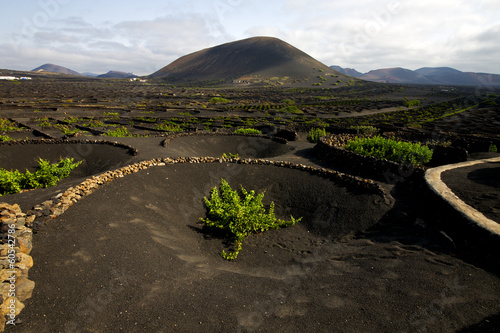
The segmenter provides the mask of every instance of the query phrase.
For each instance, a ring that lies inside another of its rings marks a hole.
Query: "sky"
[[[452,67],[462,71],[500,74],[500,1],[496,0],[341,0],[266,0],[119,0],[23,0],[19,1],[3,1],[0,25],[0,68],[19,70],[30,70],[46,63],[52,63],[80,72],[106,73],[111,70],[130,72],[139,75],[151,74],[184,55],[212,46],[256,36],[270,36],[280,38],[329,66],[336,65],[357,70],[364,73],[374,69],[400,67],[415,70],[422,67]]]

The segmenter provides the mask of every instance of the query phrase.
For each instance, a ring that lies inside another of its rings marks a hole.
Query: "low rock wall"
[[[350,141],[356,138],[357,134],[341,134],[326,136],[321,138],[319,143],[314,148],[314,152],[317,158],[329,163],[337,169],[364,177],[366,177],[376,180],[391,183],[414,175],[423,176],[424,171],[424,167],[415,167],[408,165],[361,155],[344,149],[343,147]],[[433,167],[448,164],[463,162],[467,160],[467,151],[460,147],[436,145],[429,145],[429,149],[433,149],[433,156],[431,161],[425,166]],[[403,138],[396,136],[397,140],[410,141]],[[394,135],[383,135],[392,139]]]
[[[318,144],[314,148],[314,155],[319,159],[330,164],[333,168],[359,176],[389,183],[395,183],[400,179],[415,175],[423,175],[424,169],[405,165],[386,160],[382,160],[372,157],[363,156],[346,150],[340,146],[332,146],[323,137]]]
[[[280,143],[285,144],[288,142],[285,138],[279,137],[271,137],[266,135],[256,134],[237,134],[229,132],[210,132],[199,131],[195,132],[185,132],[177,133],[169,135],[162,141],[161,146],[166,147],[173,140],[180,137],[193,136],[238,136],[255,137],[268,139]]]
[[[128,150],[129,154],[136,156],[139,154],[138,150],[131,146],[121,143],[115,141],[97,140],[76,140],[54,139],[38,139],[34,140],[17,140],[4,142],[0,142],[0,145],[6,145],[11,146],[15,145],[52,144],[103,144],[123,148]]]

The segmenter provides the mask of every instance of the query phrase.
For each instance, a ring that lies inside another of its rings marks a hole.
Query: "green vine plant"
[[[237,153],[235,154],[231,153],[225,154],[227,153],[223,153],[222,158],[225,159],[239,159],[240,157],[241,156]]]
[[[274,202],[271,203],[267,213],[262,201],[264,196],[264,192],[256,195],[254,191],[247,191],[241,185],[241,195],[236,191],[232,189],[226,180],[221,179],[220,188],[220,193],[216,186],[211,191],[211,198],[204,197],[204,202],[207,209],[207,218],[200,219],[207,227],[221,229],[231,234],[234,245],[234,252],[228,253],[223,250],[221,256],[227,260],[235,260],[242,248],[242,244],[246,236],[255,233],[260,233],[272,229],[278,229],[293,226],[303,218],[295,219],[291,216],[291,221],[280,220],[275,217],[274,208]]]
[[[55,186],[62,179],[68,177],[70,173],[82,163],[82,161],[74,162],[73,158],[62,159],[57,163],[51,165],[49,161],[41,159],[38,160],[39,165],[36,172],[32,173],[27,170],[24,174],[17,170],[10,171],[2,168],[0,168],[0,196],[22,192],[23,189],[32,189],[50,187]]]

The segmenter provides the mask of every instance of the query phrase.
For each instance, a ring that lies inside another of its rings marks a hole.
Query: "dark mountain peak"
[[[96,77],[103,78],[136,78],[137,76],[131,73],[129,73],[118,71],[110,71],[105,74],[99,75]]]
[[[413,83],[426,84],[430,83],[428,79],[424,76],[411,70],[399,67],[393,68],[387,68],[383,69],[373,70],[362,76],[361,78],[365,80],[378,82],[391,83]]]
[[[355,69],[351,68],[343,68],[339,66],[329,66],[333,69],[339,72],[349,76],[359,78],[363,76],[363,73],[360,72]]]
[[[81,74],[65,67],[53,64],[48,63],[31,70],[34,72],[47,72],[63,74],[81,75]]]
[[[428,76],[431,75],[454,74],[459,74],[464,73],[456,69],[448,67],[426,67],[418,69],[415,72]]]
[[[189,54],[178,59],[150,76],[173,82],[208,81],[249,80],[259,78],[263,79],[275,77],[286,77],[293,81],[298,81],[317,77],[320,73],[342,75],[291,45],[277,38],[271,37],[254,37],[220,45]]]

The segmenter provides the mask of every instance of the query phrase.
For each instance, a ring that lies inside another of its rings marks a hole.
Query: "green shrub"
[[[42,188],[55,186],[62,179],[68,177],[72,170],[78,167],[82,162],[78,162],[74,163],[74,159],[70,158],[62,159],[56,164],[50,164],[48,160],[39,159],[38,163],[39,163],[38,169],[33,173],[26,171],[24,174],[17,170],[10,171],[0,168],[0,195],[3,195],[17,193],[24,189]]]
[[[283,100],[282,100],[279,102],[285,104],[290,105],[295,105],[295,101],[290,99],[285,99]]]
[[[358,134],[365,136],[373,136],[378,134],[379,132],[379,131],[376,127],[370,126],[366,126],[360,125],[362,126],[352,126],[351,129],[357,130]]]
[[[298,108],[298,107],[294,105],[289,105],[291,106],[284,107],[275,111],[279,112],[295,114],[303,114],[304,112]]]
[[[178,125],[173,122],[164,122],[160,124],[157,124],[155,128],[158,130],[169,132],[181,132],[182,130],[182,128]]]
[[[222,158],[227,159],[236,159],[240,158],[240,155],[238,153],[234,154],[230,153],[226,154],[227,153],[223,153]]]
[[[230,103],[230,100],[220,97],[215,97],[211,99],[210,98],[209,102],[215,104]]]
[[[240,128],[236,130],[233,132],[236,134],[261,134],[263,133],[259,130],[252,128]]]
[[[0,142],[4,142],[11,141],[14,140],[7,135],[0,135]]]
[[[274,202],[272,202],[267,213],[262,202],[265,193],[256,195],[254,190],[249,192],[241,186],[241,196],[229,186],[226,180],[221,179],[220,192],[216,187],[211,190],[211,196],[210,200],[204,197],[204,202],[207,209],[207,218],[200,219],[207,226],[211,228],[222,229],[230,234],[235,245],[235,251],[231,253],[227,253],[223,250],[221,255],[224,259],[231,260],[236,259],[242,247],[242,243],[245,237],[253,233],[260,233],[270,229],[277,229],[292,226],[302,218],[296,220],[292,216],[290,221],[279,220],[275,217],[274,208]]]
[[[325,128],[312,128],[309,132],[307,136],[307,140],[312,143],[318,143],[320,138],[329,134],[326,130]]]
[[[133,136],[126,127],[120,127],[113,130],[108,130],[108,132],[103,134],[104,136],[117,137],[131,137]]]
[[[426,146],[418,143],[412,143],[383,138],[379,136],[369,138],[356,138],[355,140],[349,141],[345,147],[346,150],[349,150],[365,156],[369,156],[381,159],[385,159],[399,163],[409,163],[415,166],[427,163],[432,159],[433,151]]]
[[[19,126],[18,128],[14,122],[7,119],[0,118],[0,131],[3,132],[9,132],[18,131],[20,130]]]
[[[404,106],[406,106],[408,108],[416,106],[420,106],[421,104],[422,103],[418,100],[409,100],[405,98],[403,104],[404,102]]]
[[[496,145],[492,144],[493,145],[490,145],[489,151],[492,152],[496,152],[494,153],[498,152],[498,149]]]

